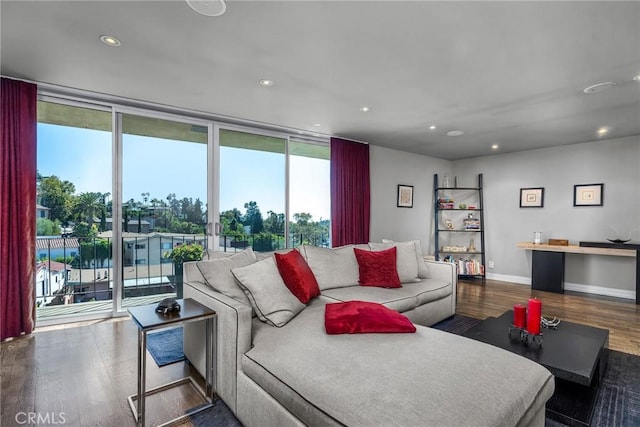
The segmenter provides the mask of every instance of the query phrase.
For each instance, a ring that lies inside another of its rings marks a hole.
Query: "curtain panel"
[[[370,183],[369,160],[369,148],[367,144],[359,143],[338,138],[331,138],[330,173],[331,197],[331,216],[332,246],[336,247],[348,244],[368,243],[369,239],[370,211]]]
[[[36,216],[36,172],[37,96],[37,86],[32,84],[1,77],[0,95],[1,139],[0,179],[0,340],[31,333],[35,324],[35,297],[34,293]]]

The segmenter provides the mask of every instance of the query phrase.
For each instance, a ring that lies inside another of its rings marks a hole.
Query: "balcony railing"
[[[112,238],[55,237],[51,238],[37,238],[36,243],[37,259],[35,293],[38,320],[55,312],[60,316],[69,316],[75,313],[85,313],[89,310],[100,311],[111,311],[110,305],[105,303],[113,299],[113,273]],[[195,243],[207,248],[207,238],[203,235],[175,235],[167,236],[156,235],[137,237],[122,237],[123,262],[122,273],[124,285],[123,298],[128,299],[146,297],[144,302],[149,303],[149,296],[157,295],[158,299],[176,295],[175,268],[169,255],[172,249],[182,244]],[[284,235],[263,233],[256,235],[248,235],[241,238],[225,235],[220,236],[220,251],[237,251],[249,247],[258,252],[266,252],[286,248]],[[296,247],[305,244],[328,247],[330,242],[328,233],[290,235],[289,247]],[[62,305],[75,307],[67,307],[62,311]]]

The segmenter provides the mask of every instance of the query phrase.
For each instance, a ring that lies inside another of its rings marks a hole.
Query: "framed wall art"
[[[544,188],[540,187],[535,188],[520,188],[520,208],[542,208],[544,205]]]
[[[405,185],[398,185],[397,196],[397,207],[412,208],[413,206],[413,186]]]
[[[602,182],[597,184],[586,184],[574,185],[574,191],[573,206],[603,206],[604,185]]]

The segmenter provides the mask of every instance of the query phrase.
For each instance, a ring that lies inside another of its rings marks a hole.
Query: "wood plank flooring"
[[[134,419],[127,402],[127,396],[135,394],[137,385],[137,329],[128,318],[115,319],[38,328],[34,334],[0,344],[1,375],[0,403],[1,413],[0,426],[18,425],[23,413],[33,412],[58,418],[64,412],[65,425],[82,426],[135,426]],[[530,290],[527,286],[487,280],[486,283],[460,281],[458,289],[458,313],[477,318],[499,315],[517,303],[525,303],[529,297],[536,296],[543,301],[543,315],[559,317],[564,320],[610,329],[610,348],[640,356],[640,307],[630,301],[579,295],[562,295]],[[181,387],[147,399],[148,425],[155,425],[178,415],[201,402],[197,394],[190,387]],[[178,363],[159,368],[149,355],[147,361],[147,387],[151,388],[191,374],[202,383],[200,376],[187,363]]]

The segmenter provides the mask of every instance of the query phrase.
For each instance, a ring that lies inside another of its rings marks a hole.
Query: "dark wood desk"
[[[560,293],[564,293],[564,280],[565,258],[566,253],[632,257],[636,257],[636,272],[635,279],[636,295],[635,299],[636,304],[640,304],[640,244],[617,244],[605,242],[582,242],[578,245],[561,246],[544,244],[536,244],[523,242],[517,244],[517,247],[532,251],[532,289]]]

